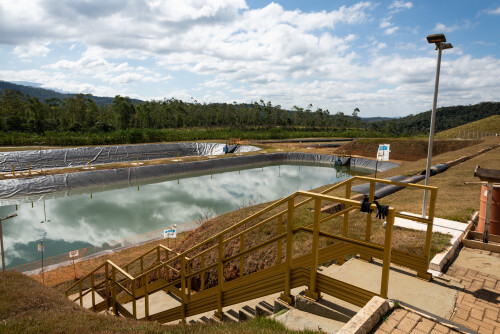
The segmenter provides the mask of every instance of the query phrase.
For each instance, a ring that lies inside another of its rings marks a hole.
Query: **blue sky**
[[[148,100],[174,97],[185,101],[212,102],[249,102],[265,100],[286,108],[296,106],[328,109],[332,114],[340,111],[350,115],[356,106],[364,117],[377,116],[396,117],[429,110],[432,105],[437,51],[424,39],[428,34],[443,33],[455,48],[443,51],[443,58],[438,107],[500,100],[500,0],[408,1],[402,0],[380,1],[283,1],[271,2],[259,0],[128,0],[17,0],[0,2],[0,80],[34,82],[46,88],[105,96],[123,95]]]

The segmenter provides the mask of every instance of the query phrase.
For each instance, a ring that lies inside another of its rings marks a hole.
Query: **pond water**
[[[88,192],[70,196],[53,196],[49,199],[15,205],[0,206],[0,218],[16,212],[19,216],[2,222],[5,252],[6,268],[41,259],[36,247],[42,239],[45,246],[44,256],[47,257],[86,247],[93,246],[150,231],[164,228],[177,224],[181,231],[183,225],[198,219],[203,216],[216,216],[239,208],[243,206],[271,201],[288,195],[298,190],[307,190],[341,181],[355,174],[362,174],[363,171],[353,172],[346,167],[304,164],[284,165],[268,165],[238,170],[227,170],[207,175],[185,176],[179,179],[163,178],[128,187],[114,185],[93,193]]]

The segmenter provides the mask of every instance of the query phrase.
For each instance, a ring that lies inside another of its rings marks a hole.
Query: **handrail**
[[[134,280],[134,277],[132,276],[120,267],[110,260],[105,261],[110,264],[110,265],[116,269],[128,278],[128,279],[133,280]]]
[[[99,266],[95,269],[93,270],[85,276],[80,279],[73,284],[68,288],[66,289],[66,293],[67,295],[68,291],[75,287],[77,285],[81,283],[92,274],[96,272],[96,271],[100,269],[107,264],[105,262]]]

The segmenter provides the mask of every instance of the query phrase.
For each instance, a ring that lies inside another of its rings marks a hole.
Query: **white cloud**
[[[488,14],[496,15],[500,15],[500,5],[498,8],[490,10],[487,11]]]
[[[384,32],[384,34],[389,35],[391,35],[395,33],[399,28],[400,27],[393,27],[386,29]]]
[[[437,23],[433,30],[433,31],[438,32],[452,32],[458,29],[459,29],[459,25],[447,26],[441,23]]]
[[[402,0],[394,0],[388,7],[388,9],[390,9],[392,13],[396,13],[406,9],[411,9],[413,6],[412,2],[405,2]]]
[[[391,26],[392,26],[392,24],[389,20],[391,19],[389,18],[385,18],[383,19],[382,19],[380,24],[380,28],[387,28]]]
[[[31,43],[27,45],[20,45],[15,47],[13,51],[14,54],[21,58],[45,57],[49,54],[50,50],[47,46],[49,43],[38,44],[36,43]]]

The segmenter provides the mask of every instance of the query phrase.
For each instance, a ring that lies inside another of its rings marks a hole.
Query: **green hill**
[[[10,89],[18,91],[25,95],[38,98],[42,102],[48,99],[55,98],[62,100],[69,97],[74,97],[78,94],[68,93],[63,93],[57,92],[53,90],[37,87],[22,85],[4,81],[0,80],[0,96],[2,91]],[[106,97],[94,96],[90,95],[89,97],[99,106],[111,105],[113,101],[114,97]],[[144,102],[136,99],[131,99],[132,102],[137,103]]]
[[[459,137],[463,139],[476,138],[482,134],[496,134],[500,135],[500,115],[495,115],[476,121],[472,122],[456,127],[440,132],[435,136],[438,138],[457,138]]]
[[[436,114],[436,124],[435,131],[439,132],[489,117],[495,115],[500,115],[500,102],[483,102],[478,104],[465,106],[455,106],[438,108]],[[411,115],[401,118],[393,120],[374,123],[381,129],[385,129],[386,132],[398,135],[418,135],[428,133],[430,124],[431,115],[431,111],[427,111],[415,115]]]

